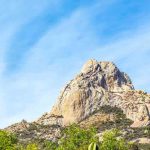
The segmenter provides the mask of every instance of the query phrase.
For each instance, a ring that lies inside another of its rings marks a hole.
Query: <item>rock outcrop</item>
[[[24,120],[19,123],[17,123],[6,128],[3,130],[8,130],[6,131],[14,133],[16,134],[18,138],[21,143],[31,142],[37,139],[42,140],[46,140],[57,141],[57,140],[61,135],[61,133],[62,127],[56,122],[52,120],[51,124],[48,125],[47,122],[40,122],[40,119],[38,124],[38,122],[34,122],[30,123]]]
[[[150,110],[150,95],[147,94],[141,91],[135,91],[131,81],[127,74],[121,71],[111,62],[98,62],[95,60],[89,60],[83,67],[80,74],[79,74],[65,86],[59,97],[56,105],[52,109],[52,110],[48,115],[63,116],[63,125],[67,125],[71,123],[77,123],[83,120],[97,110],[102,106],[109,105],[109,106],[121,108],[128,118],[134,121],[132,126],[135,127],[145,126],[149,124],[150,116],[149,114]],[[45,118],[40,118],[43,120]]]

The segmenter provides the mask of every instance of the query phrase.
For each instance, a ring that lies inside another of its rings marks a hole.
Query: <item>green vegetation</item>
[[[26,150],[39,150],[38,145],[34,143],[32,144],[28,144],[26,148]]]
[[[90,144],[88,148],[88,150],[99,150],[99,148],[98,144],[93,142],[93,143]]]
[[[119,139],[120,132],[118,130],[114,129],[113,130],[107,131],[103,134],[102,138],[102,142],[100,146],[100,149],[103,150],[128,150],[129,148],[129,144],[122,138],[120,137]]]
[[[74,124],[65,129],[64,130],[62,133],[62,137],[59,142],[60,144],[59,143],[59,148],[56,149],[61,150],[69,150],[88,149],[88,145],[92,142],[98,142],[98,137],[94,136],[96,135],[96,129],[94,128],[86,129],[82,129],[77,125]]]
[[[96,130],[95,128],[85,129],[81,129],[78,125],[74,124],[66,128],[62,131],[62,135],[59,141],[55,142],[45,140],[41,145],[41,143],[37,143],[37,141],[30,143],[22,145],[18,143],[17,144],[17,139],[15,135],[7,133],[8,132],[2,131],[0,133],[0,150],[86,150],[88,149],[88,145],[92,142],[98,142],[98,137],[94,136],[96,135]]]
[[[120,108],[108,106],[109,105],[107,105],[100,107],[100,109],[96,112],[101,112],[103,113],[110,114],[112,113],[116,115],[116,119],[113,121],[109,121],[102,123],[104,124],[100,126],[99,129],[101,131],[105,131],[103,130],[109,129],[116,128],[121,130],[122,129],[126,128],[132,124],[134,122],[132,121],[131,120],[126,118],[126,116]]]
[[[58,147],[57,143],[50,141],[45,141],[44,144],[43,148],[45,149],[43,150],[56,150],[57,146]]]
[[[4,131],[0,131],[0,150],[138,150],[142,149],[144,150],[148,150],[150,149],[150,145],[138,145],[128,143],[125,139],[126,138],[122,138],[121,133],[119,130],[115,129],[107,130],[103,133],[101,138],[101,142],[99,142],[98,138],[96,135],[97,132],[95,128],[83,129],[78,126],[79,125],[73,124],[63,130],[62,133],[61,137],[58,141],[54,142],[46,140],[36,141],[31,141],[31,143],[21,144],[18,141],[15,135],[12,134]],[[149,128],[145,128],[144,130],[146,135],[149,134]]]
[[[0,131],[0,150],[15,150],[16,145],[17,143],[17,139],[15,135],[8,133],[5,131]]]

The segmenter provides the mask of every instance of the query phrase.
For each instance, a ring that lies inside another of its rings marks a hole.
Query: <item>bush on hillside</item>
[[[12,134],[5,131],[0,130],[0,150],[13,150],[17,149],[15,148],[17,143],[17,139],[15,135]]]
[[[98,142],[98,138],[94,135],[96,135],[96,129],[94,128],[85,129],[81,129],[78,125],[74,124],[65,129],[64,130],[62,134],[62,137],[59,142],[59,148],[58,146],[57,150],[76,150],[83,149],[81,150],[87,149],[89,144],[92,142]]]
[[[56,150],[58,146],[58,144],[54,142],[51,141],[47,141],[47,139],[44,143],[44,150]]]
[[[102,141],[100,145],[100,149],[103,150],[129,150],[129,144],[122,138],[121,137],[119,138],[120,133],[119,130],[115,129],[112,130],[104,132],[103,136],[102,137]]]
[[[25,150],[39,150],[38,145],[34,143],[30,144],[28,144]]]

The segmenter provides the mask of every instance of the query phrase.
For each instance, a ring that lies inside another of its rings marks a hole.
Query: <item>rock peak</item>
[[[88,77],[87,82],[91,81],[90,80],[97,86],[99,86],[105,89],[105,90],[114,91],[123,91],[130,90],[134,89],[134,88],[130,79],[127,74],[126,75],[123,71],[122,73],[113,62],[105,61],[103,61],[99,62],[94,59],[90,59],[84,64],[81,70],[81,74],[83,77],[83,78]],[[77,76],[76,80],[80,80],[82,77],[80,76]]]
[[[134,88],[130,79],[127,74],[126,75],[123,71],[122,73],[113,62],[105,61],[101,61],[99,62],[94,59],[89,59],[83,66],[80,73],[72,80],[67,84],[63,90],[58,98],[57,104],[54,106],[50,114],[54,114],[59,116],[62,115],[63,117],[63,124],[65,125],[69,123],[78,122],[82,120],[93,113],[96,110],[105,105],[115,106],[120,108],[124,111],[126,111],[124,104],[125,100],[121,100],[124,95],[120,94],[124,93],[128,93],[128,91],[134,91]],[[133,118],[132,114],[131,116],[130,114],[129,118]],[[117,95],[118,96],[112,94],[117,94]],[[118,95],[122,96],[119,97]]]
[[[85,74],[90,72],[94,70],[93,69],[98,65],[98,62],[96,60],[92,59],[91,59],[87,61],[84,65],[81,70],[82,71],[80,72]]]
[[[103,70],[107,68],[110,68],[108,69],[115,70],[113,69],[117,68],[115,64],[112,62],[106,61],[98,62],[98,61],[94,59],[91,59],[87,61],[83,66],[81,70],[81,73],[86,74],[92,71],[97,71],[95,70],[101,68],[101,70]]]

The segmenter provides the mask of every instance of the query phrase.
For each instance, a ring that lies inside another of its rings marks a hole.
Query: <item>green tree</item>
[[[87,149],[89,144],[93,142],[98,142],[98,138],[94,135],[96,135],[96,130],[95,128],[83,129],[78,126],[79,125],[74,124],[68,127],[69,128],[64,129],[62,136],[62,137],[59,142],[59,148],[58,146],[57,150],[72,150]]]
[[[29,144],[27,145],[26,150],[39,150],[38,145],[34,143]]]
[[[0,150],[13,150],[17,149],[15,148],[17,143],[17,139],[15,135],[7,132],[5,131],[0,130]]]
[[[118,138],[118,137],[120,134],[119,130],[115,129],[108,131],[106,131],[103,135],[102,140],[103,140],[100,147],[101,150],[128,150],[129,148],[129,144],[122,138]]]

